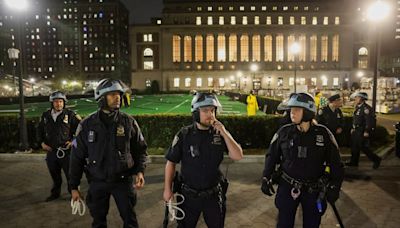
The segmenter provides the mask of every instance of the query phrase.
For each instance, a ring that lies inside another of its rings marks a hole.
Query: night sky
[[[162,8],[162,4],[163,0],[121,0],[121,1],[127,8],[130,12],[130,24],[141,24],[150,23],[150,19],[153,17],[161,17]]]

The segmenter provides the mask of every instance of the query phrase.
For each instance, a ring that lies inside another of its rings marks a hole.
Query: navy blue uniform
[[[74,134],[81,119],[76,113],[72,111],[67,109],[63,109],[61,113],[57,117],[55,122],[51,114],[51,108],[42,114],[39,124],[38,129],[38,135],[37,133],[39,143],[44,143],[52,148],[52,151],[46,153],[46,163],[51,176],[53,181],[53,186],[51,190],[51,195],[56,197],[60,196],[62,180],[61,171],[62,169],[68,182],[69,179],[69,163],[70,149],[64,150],[65,156],[63,157],[61,156],[57,157],[57,148],[64,148],[67,141],[72,141]],[[70,193],[69,184],[68,186],[68,190]],[[58,154],[62,155],[62,153]]]
[[[370,150],[370,142],[369,137],[364,137],[364,132],[368,133],[371,137],[375,123],[374,113],[371,106],[370,106],[364,102],[356,106],[353,117],[353,123],[352,127],[353,131],[351,135],[352,144],[351,149],[352,154],[350,164],[357,166],[359,161],[360,151],[362,150],[367,156],[370,160],[376,163],[380,162],[381,159],[374,153]]]
[[[181,194],[185,195],[185,200],[181,207],[185,212],[185,218],[179,222],[179,227],[183,227],[188,228],[195,227],[202,212],[204,219],[208,227],[217,227],[219,228],[224,226],[225,213],[226,209],[225,202],[225,192],[222,192],[220,184],[222,178],[222,174],[219,167],[223,159],[223,155],[228,151],[227,147],[223,138],[220,134],[216,134],[212,128],[208,130],[199,130],[195,124],[182,128],[175,137],[172,145],[167,152],[166,159],[174,163],[181,163],[181,175],[183,183]]]
[[[106,217],[108,212],[110,195],[115,199],[117,206],[124,223],[124,227],[138,227],[136,215],[134,208],[136,201],[136,193],[134,187],[134,180],[133,176],[139,172],[144,172],[147,155],[147,146],[140,129],[135,119],[127,114],[118,111],[113,115],[109,116],[102,111],[98,111],[82,121],[77,131],[77,136],[73,144],[71,155],[70,178],[70,183],[73,190],[78,188],[83,172],[85,171],[89,184],[89,188],[87,198],[87,204],[93,219],[92,227],[107,227]]]
[[[332,133],[336,135],[336,131],[340,128],[343,129],[344,125],[343,115],[341,110],[337,107],[334,111],[328,106],[326,106],[318,111],[317,119],[318,123],[326,126]]]
[[[333,135],[327,128],[321,125],[311,125],[307,132],[300,132],[297,128],[295,124],[288,124],[279,129],[272,140],[270,145],[269,152],[266,156],[265,166],[263,176],[270,180],[275,170],[278,163],[282,172],[282,178],[279,178],[279,185],[275,201],[275,204],[279,211],[277,227],[293,227],[297,208],[300,203],[302,205],[303,213],[303,226],[308,228],[319,227],[322,216],[326,209],[326,201],[322,201],[322,214],[317,209],[316,203],[318,198],[319,190],[315,184],[324,175],[326,163],[330,165],[330,183],[340,188],[341,183],[343,176],[343,169],[341,163],[337,145]],[[292,188],[296,187],[283,178],[283,174],[301,183],[304,183],[300,189],[301,193],[296,200],[291,195]]]

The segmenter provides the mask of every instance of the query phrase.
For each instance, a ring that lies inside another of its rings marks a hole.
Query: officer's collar
[[[194,131],[197,132],[203,132],[210,131],[213,129],[210,127],[207,129],[199,129],[197,125],[197,122],[194,122],[193,125]]]

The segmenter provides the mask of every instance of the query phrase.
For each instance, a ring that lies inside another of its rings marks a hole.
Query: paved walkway
[[[8,161],[0,160],[0,227],[4,228],[13,227],[90,227],[91,219],[88,213],[82,217],[71,215],[71,209],[69,205],[69,199],[64,185],[62,199],[47,203],[43,202],[48,195],[51,186],[50,179],[44,161],[28,161],[22,159],[15,161]],[[370,162],[364,161],[358,169],[346,170],[350,177],[360,177],[360,179],[347,179],[343,186],[343,191],[337,205],[346,227],[389,227],[398,228],[400,223],[400,160],[392,154],[382,162],[382,166],[379,170],[373,171]],[[277,211],[275,207],[273,198],[265,198],[261,192],[259,179],[264,165],[260,162],[251,163],[235,163],[229,166],[229,177],[231,184],[228,193],[226,227],[232,228],[237,227],[275,227]],[[136,208],[141,227],[161,227],[164,209],[162,200],[163,174],[163,164],[150,164],[146,172],[146,185],[144,189],[138,192],[138,204]],[[114,203],[112,199],[112,201],[108,218],[109,227],[123,227]],[[337,227],[336,220],[330,207],[322,220],[322,227]],[[299,209],[296,221],[296,227],[301,227],[301,209]],[[363,179],[366,175],[370,175],[372,179],[368,181]],[[205,227],[204,222],[200,221],[198,227]],[[87,185],[83,184],[82,188],[85,193]],[[176,227],[173,222],[170,227]],[[221,169],[226,169],[224,164]]]

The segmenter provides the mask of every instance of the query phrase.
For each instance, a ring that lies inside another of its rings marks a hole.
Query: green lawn
[[[180,94],[178,95],[175,94],[171,95],[154,95],[132,96],[131,99],[131,106],[122,108],[122,111],[133,115],[154,114],[168,113],[169,114],[186,114],[190,113],[191,100],[193,96],[186,94]],[[85,116],[97,110],[97,104],[94,99],[80,98],[82,99],[68,100],[67,107],[75,111],[82,116]],[[232,101],[228,96],[220,96],[218,97],[223,107],[222,114],[245,115],[246,113],[246,105],[237,101]],[[42,112],[49,108],[49,102],[43,102],[39,103],[30,103],[25,105],[27,116],[33,117],[34,116],[40,116]],[[0,105],[0,115],[17,115],[19,108],[19,104],[13,105]],[[257,115],[264,115],[260,110]]]

